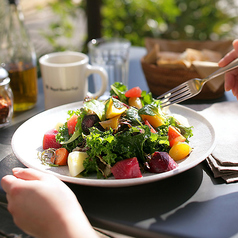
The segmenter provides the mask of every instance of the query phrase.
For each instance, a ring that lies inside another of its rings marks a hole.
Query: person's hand
[[[45,237],[43,238],[52,237],[62,238],[97,237],[97,236],[87,219],[73,192],[62,182],[54,176],[31,169],[15,168],[13,171],[13,175],[7,175],[2,178],[1,184],[7,195],[8,205],[8,211],[12,214],[15,224],[27,233],[36,237]]]
[[[225,90],[227,91],[232,90],[233,94],[237,99],[238,101],[238,68],[237,68],[225,74]],[[225,66],[237,58],[238,58],[238,39],[234,41],[233,42],[233,47],[234,49],[224,56],[218,63],[220,67],[224,67]]]

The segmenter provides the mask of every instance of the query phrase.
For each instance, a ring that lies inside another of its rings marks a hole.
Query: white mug
[[[43,83],[45,100],[45,109],[49,109],[57,106],[69,103],[78,101],[82,101],[87,96],[94,97],[98,97],[104,94],[107,88],[108,80],[107,72],[101,67],[95,66],[90,65],[88,56],[79,52],[66,51],[62,52],[57,52],[44,55],[39,60]],[[97,92],[93,93],[88,92],[88,76],[91,74],[99,74],[100,76],[99,81],[101,78],[101,88]]]

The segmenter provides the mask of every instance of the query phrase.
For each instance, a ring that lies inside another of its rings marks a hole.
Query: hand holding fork
[[[172,104],[181,102],[193,97],[200,93],[205,83],[214,78],[232,70],[238,67],[238,58],[236,59],[226,66],[219,69],[207,77],[203,79],[195,78],[187,81],[174,88],[158,97],[156,98],[160,100],[161,100],[161,108],[166,107],[172,105]]]

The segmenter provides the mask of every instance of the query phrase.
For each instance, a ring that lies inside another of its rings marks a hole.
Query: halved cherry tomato
[[[172,140],[168,141],[170,142],[170,147],[172,147],[176,144],[180,142],[185,142],[186,138],[183,136],[181,135],[177,137]]]
[[[175,161],[184,159],[189,155],[192,150],[192,149],[187,143],[181,142],[176,143],[171,149],[170,148],[169,154]]]
[[[129,106],[133,106],[139,109],[143,107],[141,100],[139,97],[130,97],[128,100],[128,102]]]
[[[125,94],[126,97],[141,97],[142,90],[138,87],[134,87],[134,88],[129,89]]]
[[[168,131],[168,139],[170,144],[170,148],[171,147],[175,144],[179,142],[184,142],[186,139],[175,127],[171,126],[169,126]]]
[[[78,116],[77,115],[73,115],[67,122],[67,126],[69,135],[72,135],[75,131],[75,127],[77,123]]]

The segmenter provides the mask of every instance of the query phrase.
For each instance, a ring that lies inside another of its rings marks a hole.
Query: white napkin
[[[235,102],[228,102],[216,103],[212,105],[204,110],[200,112],[203,116],[209,120],[214,127],[216,134],[216,147],[212,153],[207,159],[208,164],[213,172],[215,178],[220,177],[224,179],[228,183],[238,181],[238,102],[234,101]]]
[[[193,61],[193,63],[192,63],[198,73],[201,77],[201,78],[205,78],[211,74],[213,73],[220,68],[218,65],[219,64],[214,62],[198,61]],[[224,85],[224,75],[221,75],[207,82],[206,85],[214,92],[215,92],[220,88],[223,83]]]

